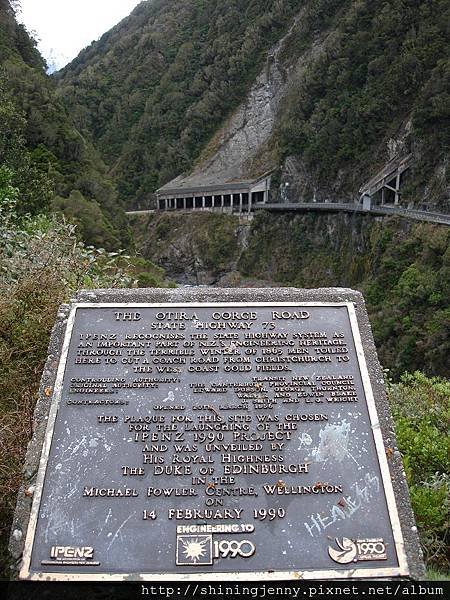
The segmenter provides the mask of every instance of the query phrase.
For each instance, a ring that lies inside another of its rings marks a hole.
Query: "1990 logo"
[[[180,566],[185,565],[195,566],[208,565],[212,565],[215,559],[224,558],[248,558],[254,555],[256,550],[255,544],[247,539],[242,540],[228,539],[224,539],[213,542],[213,535],[177,535],[176,558],[176,564]]]
[[[346,564],[353,562],[368,560],[387,560],[386,547],[383,538],[368,538],[353,540],[349,538],[343,537],[341,541],[335,537],[336,547],[328,546],[328,553],[331,559],[340,564]]]

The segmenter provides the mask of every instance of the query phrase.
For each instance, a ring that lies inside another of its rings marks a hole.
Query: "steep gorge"
[[[130,242],[123,204],[148,203],[156,187],[181,172],[194,169],[213,178],[227,171],[238,177],[275,167],[273,199],[284,194],[289,201],[353,196],[363,179],[383,164],[392,152],[415,151],[416,161],[405,199],[446,210],[446,148],[447,144],[444,29],[448,7],[442,0],[226,0],[148,0],[58,75],[58,94],[33,41],[16,21],[8,0],[0,0],[0,211],[2,219],[1,278],[2,423],[3,431],[0,476],[0,571],[8,578],[7,540],[21,476],[22,457],[31,433],[34,403],[47,350],[48,337],[59,304],[73,295],[78,287],[169,286],[162,271],[145,260],[80,246],[70,226],[63,226],[41,212],[62,212],[77,225],[77,234],[87,242],[113,250]],[[448,228],[400,219],[342,214],[257,214],[253,220],[213,213],[173,213],[130,218],[137,251],[166,269],[168,275],[183,285],[248,286],[294,285],[299,287],[352,286],[364,292],[382,363],[394,378],[415,368],[432,375],[449,375],[450,257]],[[449,385],[418,373],[389,388],[394,408],[398,402],[397,426],[417,518],[428,557],[438,566],[446,565],[445,403]],[[1,212],[16,197],[18,214]],[[39,214],[21,219],[26,212]]]
[[[282,285],[301,287],[349,286],[364,292],[382,364],[396,377],[406,370],[419,369],[431,374],[449,375],[450,290],[450,233],[448,227],[410,221],[396,217],[378,218],[363,215],[333,214],[272,214],[264,211],[257,214],[251,222],[235,216],[206,213],[164,213],[133,217],[131,223],[138,248],[144,256],[164,268],[168,276],[183,285],[215,285],[221,287],[265,286]]]

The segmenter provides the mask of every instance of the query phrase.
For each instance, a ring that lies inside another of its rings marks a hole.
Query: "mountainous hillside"
[[[125,217],[123,207],[148,206],[156,189],[179,174],[193,172],[200,178],[251,178],[272,171],[271,200],[358,199],[358,189],[393,157],[413,156],[402,190],[401,204],[450,212],[447,176],[449,131],[448,46],[445,28],[449,20],[449,0],[146,0],[56,76],[46,76],[45,64],[28,33],[15,19],[14,8],[20,0],[0,0],[0,424],[0,579],[12,576],[22,549],[8,553],[8,538],[18,540],[23,533],[11,524],[19,490],[31,491],[22,465],[35,422],[33,416],[50,335],[59,307],[80,289],[166,287],[178,284],[235,287],[288,285],[297,287],[350,286],[363,291],[382,365],[389,370],[385,381],[427,566],[448,571],[448,446],[447,442],[450,308],[450,232],[447,226],[396,216],[310,211],[257,211],[249,215],[172,211]]]
[[[87,243],[112,249],[129,245],[129,235],[124,213],[113,183],[107,178],[105,166],[90,142],[83,137],[75,127],[63,104],[56,96],[54,83],[45,73],[45,63],[23,26],[17,23],[9,0],[0,0],[0,179],[18,189],[20,198],[18,208],[22,212],[62,211],[78,225],[78,231]]]
[[[57,76],[60,96],[73,115],[78,129],[95,142],[128,206],[144,204],[158,187],[179,174],[194,169],[209,174],[231,169],[237,178],[276,169],[272,194],[275,200],[281,193],[289,200],[357,198],[358,189],[394,155],[413,153],[413,165],[403,195],[404,202],[449,211],[446,170],[449,134],[446,113],[448,105],[446,24],[449,8],[446,0],[263,0],[182,0],[149,0],[140,4],[131,15],[87,49]]]
[[[365,298],[381,362],[396,380],[404,371],[418,369],[430,375],[450,376],[448,356],[450,349],[450,232],[448,227],[392,217],[377,219],[367,215],[321,213],[276,214],[260,210],[252,221],[241,221],[238,216],[195,212],[188,214],[169,212],[133,216],[131,223],[137,245],[142,254],[161,265],[169,276],[180,283],[191,285],[215,285],[221,287],[288,286],[301,287],[349,287],[361,290]]]
[[[241,102],[262,65],[268,49],[283,33],[297,8],[298,0],[232,0],[225,2],[218,0],[199,1],[195,0],[152,0],[140,4],[131,15],[83,52],[58,75],[61,96],[75,118],[77,126],[94,140],[118,183],[121,194],[129,201],[144,199],[161,184],[189,168],[207,142],[224,120]]]

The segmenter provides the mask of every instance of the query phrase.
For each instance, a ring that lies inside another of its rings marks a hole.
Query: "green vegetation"
[[[160,0],[140,4],[129,17],[95,42],[57,76],[60,95],[82,133],[96,144],[128,206],[145,206],[155,189],[207,157],[206,149],[218,130],[243,100],[267,56],[267,51],[292,27],[280,56],[280,66],[292,79],[280,108],[269,151],[280,166],[288,155],[299,158],[308,174],[303,192],[306,197],[318,188],[335,197],[355,197],[361,184],[388,160],[387,141],[399,138],[405,152],[414,152],[415,164],[404,192],[403,200],[445,208],[447,200],[444,162],[449,142],[448,42],[445,28],[450,12],[447,0],[362,0],[355,2],[336,0],[232,0],[225,2],[217,0]]]
[[[68,300],[73,293],[82,288],[154,286],[163,287],[167,285],[163,271],[147,261],[128,256],[123,251],[113,252],[87,247],[76,239],[74,225],[65,223],[54,216],[42,215],[19,215],[16,209],[20,198],[18,189],[13,186],[5,171],[0,170],[0,408],[0,565],[7,565],[7,546],[12,514],[21,480],[24,455],[33,429],[33,415],[41,373],[46,359],[49,337],[59,305]],[[7,578],[8,574],[5,570],[2,575]]]
[[[448,79],[449,49],[446,27],[450,17],[450,6],[446,0],[370,0],[355,2],[328,0],[318,0],[307,3],[306,15],[299,22],[284,51],[284,60],[291,65],[309,47],[314,39],[321,39],[320,33],[332,32],[332,41],[328,40],[328,49],[291,86],[279,112],[278,125],[273,141],[279,150],[280,160],[290,155],[300,156],[312,177],[311,186],[332,189],[339,194],[356,193],[361,184],[378,164],[379,168],[387,161],[386,142],[391,138],[395,138],[408,119],[412,120],[411,133],[406,139],[404,151],[413,151],[416,159],[413,176],[403,199],[420,199],[428,183],[428,197],[444,205],[447,198],[445,177],[438,177],[435,171],[437,165],[445,159],[449,149],[450,130],[448,117],[449,97]]]
[[[383,362],[397,378],[405,370],[422,370],[429,374],[449,376],[448,354],[450,349],[449,333],[450,329],[450,233],[447,228],[425,224],[417,224],[403,231],[392,220],[384,226],[374,228],[370,250],[372,258],[370,269],[366,274],[362,287],[371,316],[373,329]]]
[[[130,218],[130,223],[137,248],[143,255],[171,272],[171,276],[179,280],[199,284],[208,284],[226,274],[237,262],[240,252],[237,230],[240,220],[235,216],[206,213],[185,214],[175,213],[157,213],[146,216],[137,216]]]
[[[450,350],[449,332],[450,328],[450,231],[445,227],[424,223],[417,224],[397,218],[389,218],[377,221],[370,217],[352,217],[341,215],[279,215],[275,218],[269,213],[258,213],[254,220],[247,250],[243,254],[238,267],[244,276],[264,279],[282,284],[300,287],[342,286],[355,287],[364,293],[381,361],[397,379],[405,370],[421,370],[431,375],[449,376],[448,354]]]
[[[276,214],[259,211],[250,225],[240,225],[236,216],[202,213],[164,213],[134,218],[131,223],[137,247],[145,257],[163,266],[170,276],[187,283],[213,283],[233,271],[236,285],[246,285],[246,279],[258,280],[263,283],[309,287],[353,287],[362,291],[365,298],[381,362],[397,380],[404,371],[420,370],[430,375],[449,376],[450,328],[450,230],[444,226],[416,222],[394,217],[378,220],[362,215],[300,213],[294,214]]]
[[[33,415],[41,373],[46,359],[49,336],[59,307],[79,288],[167,286],[164,271],[142,258],[128,256],[120,247],[130,243],[128,227],[117,194],[93,148],[74,128],[61,103],[57,100],[53,84],[44,72],[44,63],[24,28],[16,22],[9,1],[0,0],[0,366],[0,577],[9,578],[7,547],[12,514],[21,480],[24,455],[33,429]],[[99,247],[86,246],[79,238]]]
[[[106,174],[106,168],[90,143],[86,141],[74,127],[65,109],[56,96],[54,84],[44,71],[45,64],[23,26],[16,22],[13,11],[8,0],[0,0],[0,165],[11,170],[13,184],[20,190],[18,206],[19,212],[35,214],[52,209],[63,210],[78,222],[78,232],[86,242],[112,250],[130,245],[130,238],[125,216],[116,191]],[[93,219],[97,220],[94,226],[90,225]]]
[[[388,384],[388,393],[394,419],[398,446],[402,454],[413,507],[427,566],[444,571],[449,569],[449,556],[447,552],[449,543],[450,491],[450,447],[448,435],[448,425],[450,418],[450,381],[437,378],[428,378],[420,372],[403,375],[399,384]]]
[[[446,113],[449,102],[445,29],[449,8],[446,0],[227,0],[154,0],[139,5],[132,15],[102,37],[52,80],[45,73],[45,64],[24,27],[16,22],[11,0],[0,1],[0,561],[6,563],[9,528],[19,485],[25,450],[32,431],[34,406],[50,333],[58,307],[80,288],[168,285],[163,268],[117,249],[133,247],[122,206],[144,204],[158,186],[193,166],[221,126],[243,100],[274,43],[292,26],[292,32],[280,58],[285,73],[297,72],[280,109],[269,151],[281,163],[291,155],[305,168],[305,190],[328,189],[335,195],[355,192],[368,173],[386,162],[386,141],[404,135],[404,151],[414,151],[415,167],[403,197],[417,202],[425,190],[426,201],[444,207],[445,171],[442,167],[448,147],[449,128]],[[382,363],[400,383],[389,383],[389,395],[427,564],[439,570],[448,569],[448,444],[444,425],[448,420],[449,383],[434,376],[449,376],[450,234],[445,227],[393,218],[375,220],[368,216],[326,214],[269,215],[260,211],[250,226],[240,224],[236,216],[199,213],[190,215],[156,214],[135,224],[135,242],[145,256],[193,283],[213,283],[231,272],[236,285],[250,278],[296,287],[351,286],[364,292]],[[316,56],[304,70],[295,68],[308,54]]]
[[[0,151],[2,179],[8,177],[13,185],[20,191],[23,209],[35,213],[48,208],[52,193],[52,182],[45,167],[41,168],[41,164],[34,158],[32,153],[27,148],[24,135],[26,124],[26,119],[17,109],[12,100],[11,95],[6,92],[4,82],[0,80]]]
[[[239,251],[236,229],[238,222],[237,217],[222,218],[220,214],[204,214],[197,215],[184,215],[180,218],[169,214],[162,214],[157,216],[155,225],[158,242],[164,244],[172,227],[176,227],[178,237],[189,236],[188,244],[191,250],[191,255],[200,259],[199,263],[202,267],[213,271],[216,275],[229,271],[230,263],[235,259]]]
[[[159,0],[140,4],[131,15],[83,52],[67,67],[57,75],[60,95],[74,118],[78,129],[93,140],[105,161],[111,168],[122,198],[129,204],[144,203],[156,188],[191,167],[208,141],[225,119],[241,102],[262,65],[267,51],[283,33],[298,8],[297,0],[175,0],[170,2]]]

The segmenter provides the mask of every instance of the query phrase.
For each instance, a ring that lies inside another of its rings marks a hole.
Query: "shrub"
[[[402,454],[413,507],[418,527],[421,542],[427,566],[445,570],[449,565],[448,553],[449,507],[449,443],[447,430],[449,419],[450,381],[435,377],[429,378],[419,372],[404,374],[398,384],[388,384],[389,397],[394,418],[398,445]]]
[[[3,168],[0,172],[0,428],[0,563],[7,564],[7,545],[12,513],[21,479],[24,456],[32,431],[33,412],[41,373],[46,358],[49,337],[59,305],[68,300],[75,290],[82,288],[105,287],[130,287],[135,285],[133,273],[143,266],[123,252],[109,253],[102,249],[87,247],[77,240],[74,226],[51,216],[18,216],[15,208],[18,192],[11,184],[7,171]],[[8,576],[5,565],[2,574]],[[152,284],[161,282],[155,277]]]

